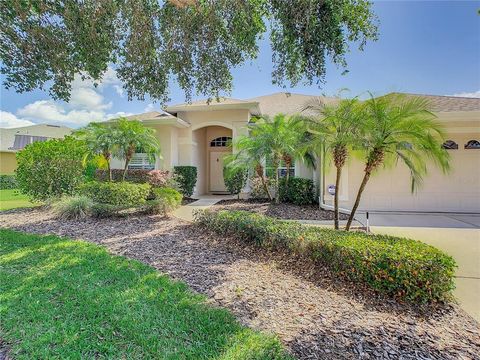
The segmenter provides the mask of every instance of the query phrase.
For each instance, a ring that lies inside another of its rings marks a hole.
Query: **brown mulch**
[[[302,205],[302,206],[286,203],[275,204],[271,202],[259,200],[222,200],[213,206],[212,209],[217,210],[241,210],[254,212],[280,219],[299,220],[333,220],[334,216],[334,212],[332,211],[324,210],[319,208],[318,204],[306,205]],[[340,213],[340,220],[347,220],[348,216],[344,214]]]
[[[273,254],[226,239],[208,234],[194,225],[175,219],[167,219],[156,216],[136,216],[98,220],[90,219],[82,221],[57,221],[46,209],[26,209],[0,213],[0,226],[35,233],[50,233],[90,241],[105,246],[113,253],[140,260],[187,283],[193,289],[208,296],[212,302],[230,309],[243,324],[265,331],[276,333],[298,359],[480,359],[480,339],[479,324],[454,304],[428,309],[417,309],[380,297],[334,278],[325,270],[280,254]]]

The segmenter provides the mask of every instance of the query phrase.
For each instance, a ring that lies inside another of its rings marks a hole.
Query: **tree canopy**
[[[194,93],[215,97],[232,89],[231,69],[257,56],[259,49],[258,42],[266,32],[270,33],[273,67],[272,82],[282,86],[289,82],[293,87],[300,82],[321,83],[324,79],[328,59],[342,67],[346,67],[345,55],[349,50],[349,44],[355,42],[361,50],[367,41],[376,39],[377,33],[376,18],[371,9],[371,2],[367,0],[174,0],[167,1],[144,0],[0,0],[0,47],[1,73],[5,75],[4,86],[22,93],[39,88],[48,90],[52,98],[68,101],[75,73],[99,83],[111,63],[130,99],[144,99],[145,95],[162,102],[167,101],[171,82],[176,81],[189,100]]]

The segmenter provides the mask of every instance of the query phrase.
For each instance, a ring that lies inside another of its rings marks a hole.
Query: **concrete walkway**
[[[206,209],[219,202],[223,200],[231,199],[235,198],[231,195],[201,195],[203,196],[198,196],[198,200],[186,205],[184,205],[174,211],[172,215],[182,220],[193,222],[193,212],[196,210],[202,210]]]

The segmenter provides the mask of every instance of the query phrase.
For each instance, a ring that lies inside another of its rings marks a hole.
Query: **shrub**
[[[236,168],[228,169],[230,168],[224,168],[224,179],[225,185],[229,192],[233,195],[239,195],[242,190],[245,187],[248,175],[248,171],[246,169]]]
[[[178,176],[177,180],[180,186],[180,190],[185,197],[191,197],[194,191],[194,188],[196,184],[197,178],[197,168],[194,166],[174,166],[174,174]]]
[[[176,190],[171,188],[157,188],[153,190],[155,195],[155,199],[148,201],[144,207],[144,212],[151,214],[161,214],[166,215],[180,206],[183,198],[182,194]]]
[[[14,189],[18,188],[17,180],[15,175],[0,175],[0,190],[10,189]]]
[[[91,199],[96,203],[103,204],[126,207],[133,207],[144,204],[151,188],[150,184],[138,184],[126,182],[99,182],[96,181],[83,184],[80,188],[80,192]]]
[[[148,183],[153,187],[157,187],[168,186],[170,175],[169,171],[163,170],[150,170],[136,169],[127,170],[127,172],[125,179],[126,181],[134,183]],[[102,181],[108,181],[108,170],[97,170],[95,176],[97,180]],[[121,181],[123,174],[123,169],[112,169],[112,177],[113,181]]]
[[[268,199],[268,195],[265,190],[261,180],[258,176],[253,178],[250,181],[250,192],[249,196],[251,199],[255,199],[259,200],[263,199]],[[274,187],[275,180],[273,179],[267,178],[266,181],[272,195],[273,197],[274,195]]]
[[[69,197],[65,197],[61,199],[53,204],[53,210],[55,214],[59,217],[63,219],[81,219],[85,218],[90,215],[91,215],[92,211],[93,201],[89,198],[85,196],[73,196]]]
[[[288,182],[288,186],[286,186],[286,179],[282,178],[280,182],[280,198],[282,202],[287,202],[292,203],[297,205],[301,205],[312,204],[315,200],[314,184],[312,180],[303,178],[291,177]]]
[[[356,232],[349,232],[306,226],[243,211],[222,211],[216,212],[204,211],[196,214],[195,219],[202,226],[223,236],[227,235],[271,249],[282,249],[300,254],[330,268],[332,272],[355,282],[361,282],[380,292],[405,300],[422,303],[447,300],[454,287],[454,272],[456,265],[452,257],[431,246],[418,241],[381,235],[372,235]]]
[[[53,139],[43,142],[35,142],[26,146],[23,150],[19,151],[16,156],[18,165],[16,172],[17,181],[19,187],[24,194],[28,195],[34,200],[45,200],[49,198],[65,195],[72,195],[80,184],[84,183],[84,175],[83,160],[87,150],[84,143],[69,136],[64,139]]]
[[[104,218],[113,216],[119,214],[117,213],[124,209],[127,207],[122,206],[106,204],[96,203],[94,203],[91,209],[91,213],[93,217],[100,218]]]

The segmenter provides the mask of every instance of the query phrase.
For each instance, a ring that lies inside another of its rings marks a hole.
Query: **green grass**
[[[8,210],[18,208],[22,208],[36,206],[37,204],[30,202],[27,196],[23,194],[19,193],[18,189],[5,189],[0,191],[0,211],[4,210]]]
[[[127,359],[261,359],[290,359],[276,337],[263,334],[241,326],[227,310],[207,305],[203,296],[194,294],[184,283],[174,281],[145,264],[118,256],[111,255],[102,247],[85,242],[54,236],[41,236],[0,229],[0,337],[8,343],[11,350],[10,354],[14,359],[55,358],[81,359],[86,358]]]

